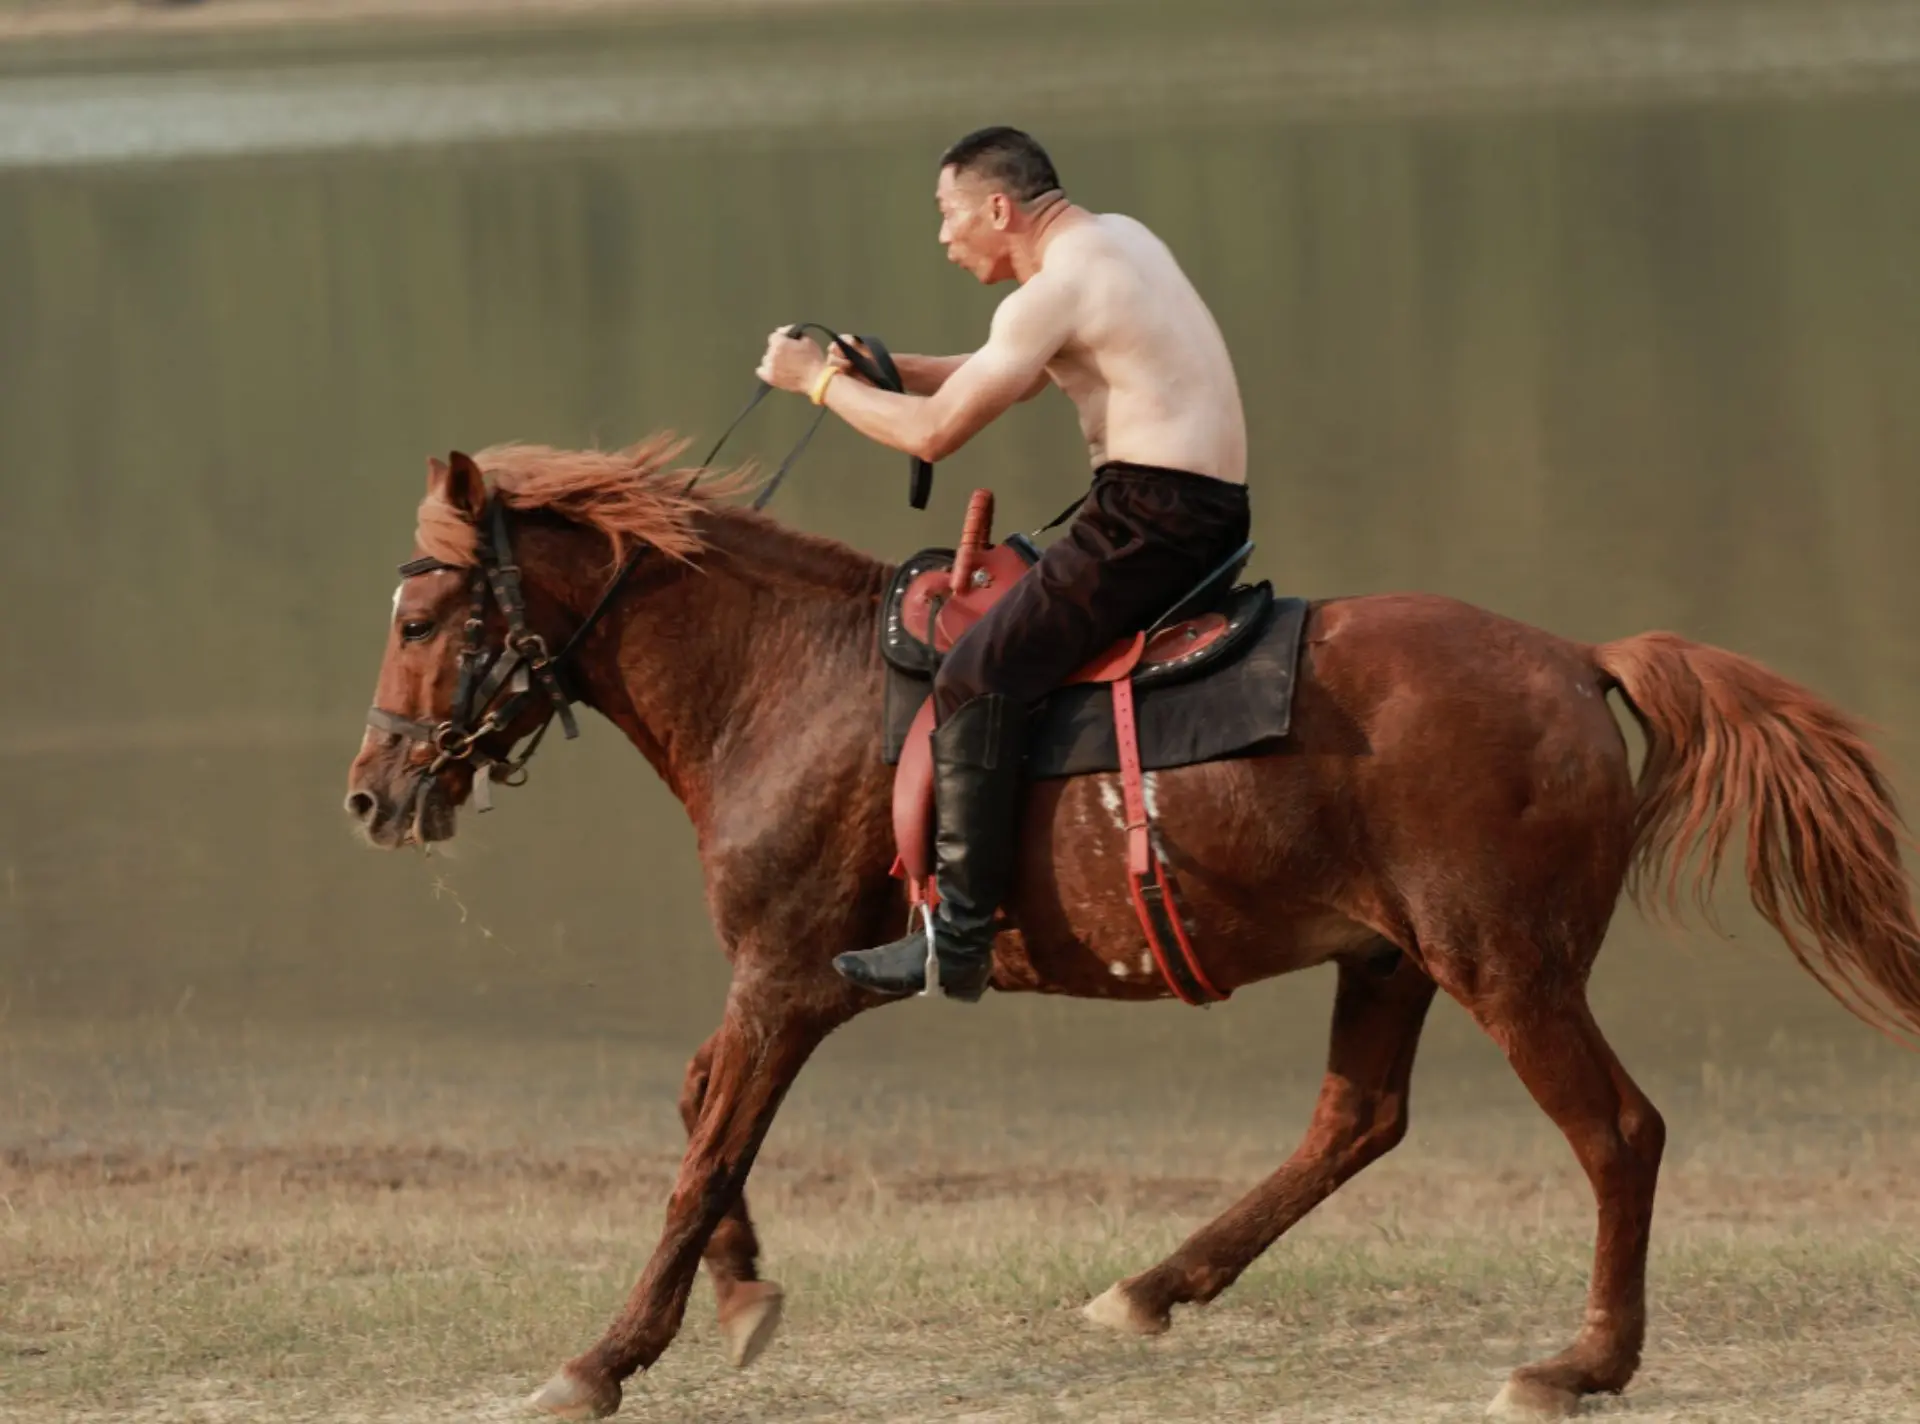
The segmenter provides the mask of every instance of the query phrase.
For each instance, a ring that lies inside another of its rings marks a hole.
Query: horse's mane
[[[630,542],[640,541],[680,560],[690,560],[705,547],[695,515],[751,487],[755,480],[746,468],[716,473],[671,465],[687,441],[663,432],[616,451],[570,450],[513,442],[483,449],[473,458],[509,508],[547,510],[605,534],[619,560]],[[477,530],[467,515],[430,491],[419,505],[416,536],[421,553],[451,564],[470,566],[477,557]]]

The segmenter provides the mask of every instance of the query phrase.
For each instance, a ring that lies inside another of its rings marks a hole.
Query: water
[[[1904,790],[1920,749],[1919,529],[1920,193],[1920,8],[1840,6],[1815,25],[1783,7],[1497,9],[1394,27],[1389,9],[1156,9],[1025,8],[1017,43],[971,8],[475,33],[450,41],[404,32],[93,51],[0,55],[0,269],[0,992],[13,1023],[181,1018],[693,1045],[716,1015],[725,972],[705,922],[685,817],[605,724],[543,752],[531,781],[441,858],[377,857],[348,840],[339,806],[428,454],[508,440],[619,443],[664,426],[711,438],[744,395],[766,331],[801,316],[883,334],[899,350],[969,350],[995,300],[945,264],[934,239],[933,157],[965,128],[1011,116],[1047,138],[1075,197],[1140,217],[1166,236],[1220,316],[1250,402],[1257,573],[1305,594],[1432,588],[1594,641],[1661,626],[1757,656],[1878,724]],[[782,517],[890,558],[952,537],[972,485],[997,488],[1003,527],[1038,524],[1086,479],[1071,411],[1057,395],[1017,409],[943,468],[930,511],[907,509],[901,460],[830,424],[775,507]],[[1795,1035],[1852,1046],[1866,1039],[1736,912],[1741,945],[1652,934],[1626,912],[1600,964],[1600,1012],[1632,1059]],[[849,1048],[901,1053],[932,1025],[982,1055],[1052,1065],[1149,1041],[1188,1053],[1314,1058],[1328,989],[1324,973],[1256,990],[1221,1012],[1003,1003],[976,1017],[880,1015]],[[777,401],[741,448],[777,455],[805,417]]]

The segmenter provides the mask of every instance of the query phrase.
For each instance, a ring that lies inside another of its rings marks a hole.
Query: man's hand
[[[866,379],[853,364],[840,344],[836,343],[828,347],[825,360],[841,375],[862,381]],[[859,351],[871,363],[873,354],[865,344],[852,335],[842,334],[839,340]]]
[[[774,388],[799,394],[808,394],[827,360],[811,338],[789,336],[783,326],[770,334],[766,351],[756,373],[757,377]]]

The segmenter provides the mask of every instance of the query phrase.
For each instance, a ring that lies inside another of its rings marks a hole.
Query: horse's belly
[[[1374,931],[1330,910],[1301,882],[1290,851],[1296,835],[1267,796],[1252,795],[1252,763],[1243,761],[1148,774],[1146,792],[1157,852],[1167,871],[1186,931],[1205,976],[1222,991],[1318,963],[1378,941]],[[999,946],[999,978],[1006,986],[1092,997],[1150,998],[1168,993],[1130,896],[1126,854],[1126,820],[1119,776],[1103,774],[1037,785],[1023,830],[1026,840],[1013,912],[1020,931]]]

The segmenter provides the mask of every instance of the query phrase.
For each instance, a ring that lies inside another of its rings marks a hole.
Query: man
[[[998,126],[967,135],[942,154],[936,191],[947,257],[984,283],[1019,283],[994,313],[986,343],[968,356],[896,358],[907,394],[874,389],[808,339],[772,333],[758,375],[774,387],[806,394],[879,443],[931,461],[942,460],[1015,403],[1057,384],[1076,405],[1095,471],[1092,489],[1062,538],[950,651],[934,677],[935,868],[940,903],[932,924],[939,983],[949,997],[977,1002],[989,982],[996,912],[1009,887],[1027,710],[1101,650],[1154,620],[1244,543],[1249,527],[1244,416],[1234,371],[1216,322],[1166,247],[1135,219],[1085,210],[1067,199],[1048,155],[1030,135]],[[845,978],[876,991],[908,995],[926,983],[927,936],[918,932],[879,948],[837,956],[834,966]]]

